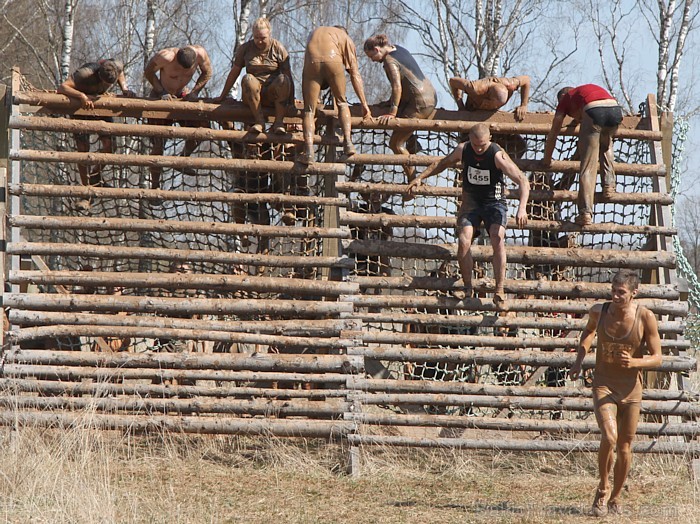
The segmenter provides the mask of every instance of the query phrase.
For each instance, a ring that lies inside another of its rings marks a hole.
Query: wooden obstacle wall
[[[564,127],[558,148],[560,159],[544,170],[538,162],[552,114],[531,114],[521,123],[510,114],[439,111],[435,121],[398,120],[387,126],[352,119],[358,154],[346,159],[338,154],[334,111],[319,111],[318,161],[306,168],[295,162],[296,146],[301,143],[299,111],[288,114],[289,135],[251,135],[243,129],[251,114],[240,105],[102,98],[87,112],[60,95],[26,90],[17,74],[5,104],[10,135],[6,178],[4,302],[8,325],[2,360],[2,422],[59,425],[88,423],[82,415],[89,408],[89,423],[101,428],[344,438],[353,445],[384,444],[534,451],[597,450],[590,388],[565,378],[588,308],[608,297],[610,274],[623,267],[644,273],[639,300],[658,315],[665,361],[645,390],[637,451],[697,454],[698,399],[687,378],[697,365],[682,335],[687,306],[676,278],[665,164],[660,152],[663,136],[652,97],[643,116],[626,117],[616,140],[618,193],[606,200],[598,193],[595,224],[581,228],[572,222],[576,197],[575,126]],[[454,213],[459,192],[451,172],[435,178],[406,203],[403,165],[425,166],[453,148],[475,122],[486,121],[532,182],[530,220],[525,230],[508,223],[508,314],[496,310],[491,302],[490,247],[484,238],[472,248],[477,266],[476,297],[459,301],[453,294],[461,285],[455,260]],[[404,127],[416,130],[421,153],[407,156],[389,155],[387,132]],[[77,164],[100,165],[107,187],[83,187],[77,183]],[[92,133],[92,152],[76,153],[73,134]],[[114,153],[99,153],[98,133],[113,136]],[[152,138],[168,139],[164,156],[150,155]],[[191,158],[180,156],[186,139],[200,142]],[[153,167],[163,168],[160,189],[150,188]],[[186,122],[178,126],[153,125],[152,118]],[[544,431],[557,435],[545,441],[534,438]],[[89,211],[77,204],[89,198]]]

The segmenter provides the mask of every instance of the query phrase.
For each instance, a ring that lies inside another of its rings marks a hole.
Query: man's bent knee
[[[254,76],[250,74],[246,74],[241,81],[242,95],[258,93],[259,94],[261,90],[261,84],[259,80]]]

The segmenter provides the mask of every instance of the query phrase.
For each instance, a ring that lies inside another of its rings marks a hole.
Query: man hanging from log
[[[592,223],[595,190],[598,167],[598,158],[600,159],[603,197],[609,199],[616,191],[616,182],[613,161],[613,138],[623,117],[622,109],[612,95],[605,89],[594,84],[586,84],[578,87],[564,87],[558,93],[558,103],[551,128],[546,138],[544,154],[542,162],[545,167],[551,166],[553,151],[565,117],[569,116],[580,122],[578,148],[581,159],[578,200],[578,215],[575,219],[576,224],[586,226]]]
[[[117,83],[123,94],[128,97],[134,97],[135,93],[128,89],[122,63],[110,58],[84,64],[78,69],[64,82],[58,87],[57,92],[79,101],[83,109],[93,109],[96,97],[107,94]],[[98,164],[88,172],[88,166],[79,163],[78,169],[82,185],[99,186],[104,185],[101,176],[102,166]],[[90,152],[90,139],[89,134],[75,134],[76,148],[79,152]],[[113,153],[112,137],[108,135],[99,135],[102,146],[100,153]],[[100,117],[80,116],[79,119],[97,119],[112,122],[110,117]],[[90,207],[87,200],[82,202],[84,207]]]
[[[495,280],[494,304],[501,309],[507,309],[504,285],[506,270],[505,226],[507,222],[507,206],[505,198],[505,175],[519,186],[519,204],[516,217],[516,225],[521,228],[525,227],[528,218],[526,208],[529,196],[529,181],[505,152],[496,144],[492,142],[489,129],[486,124],[480,123],[472,127],[469,133],[469,141],[459,144],[449,155],[427,167],[408,187],[408,196],[412,197],[416,189],[425,178],[438,174],[450,167],[462,165],[463,190],[457,220],[458,251],[457,256],[465,291],[454,294],[459,298],[470,298],[473,292],[472,285],[473,261],[470,250],[475,228],[479,228],[483,222],[488,232],[493,250],[493,268]]]
[[[458,109],[471,111],[482,110],[492,111],[497,110],[506,105],[516,90],[520,90],[521,103],[514,112],[516,120],[522,121],[527,111],[529,99],[530,77],[525,75],[510,78],[494,77],[488,77],[476,80],[472,80],[456,77],[450,78],[449,83],[451,92],[457,103]],[[466,93],[466,103],[462,99]]]
[[[274,133],[285,134],[284,117],[288,106],[294,100],[294,87],[288,52],[282,44],[270,36],[271,25],[267,17],[257,18],[253,25],[253,38],[239,47],[233,60],[233,64],[222,91],[216,102],[222,103],[245,67],[246,73],[241,82],[241,99],[250,109],[253,114],[255,122],[250,131],[256,133],[264,132],[265,120],[261,107],[275,107],[275,120],[272,127]]]
[[[159,98],[166,101],[177,100],[195,101],[212,76],[212,67],[208,54],[202,46],[196,45],[189,45],[182,48],[169,48],[158,51],[150,60],[146,66],[143,77],[153,86],[149,98]],[[155,165],[150,167],[151,179],[151,185],[153,189],[159,189],[162,167]],[[162,155],[164,151],[164,137],[153,137],[151,155]],[[187,140],[181,156],[190,156],[199,144],[194,140]],[[201,121],[177,121],[182,127],[208,127],[210,123]],[[191,91],[186,88],[198,69],[200,73]],[[148,122],[157,125],[171,125],[169,120],[155,119]]]
[[[343,151],[347,157],[357,152],[351,140],[351,118],[346,95],[345,71],[347,70],[353,87],[361,103],[364,118],[371,118],[371,112],[366,100],[363,82],[359,72],[355,46],[346,29],[338,26],[332,27],[322,26],[312,32],[307,43],[302,79],[302,89],[304,102],[303,131],[305,146],[304,152],[298,156],[298,161],[305,164],[313,161],[314,155],[313,139],[315,134],[315,113],[321,90],[330,87],[336,105],[344,139]]]
[[[590,309],[587,324],[581,335],[576,361],[570,371],[570,377],[575,380],[579,377],[584,357],[590,350],[593,340],[597,337],[596,359],[592,392],[597,423],[601,431],[601,441],[598,456],[598,462],[600,479],[592,507],[592,514],[599,517],[621,512],[620,498],[630,467],[632,455],[632,444],[639,418],[642,395],[642,371],[658,367],[663,361],[656,317],[651,311],[635,302],[635,298],[638,292],[639,278],[635,272],[623,269],[612,278],[612,301],[595,305]],[[614,475],[612,491],[608,480],[612,471]],[[617,459],[613,460],[616,449]]]
[[[364,51],[372,61],[382,63],[386,74],[391,84],[391,97],[389,101],[389,112],[379,117],[379,122],[384,125],[389,124],[394,118],[407,118],[430,119],[434,118],[437,99],[436,91],[430,81],[423,73],[411,53],[401,46],[393,45],[385,34],[379,34],[367,39],[364,44]],[[417,140],[411,129],[398,129],[393,132],[389,142],[390,149],[396,154],[408,155],[417,153]],[[415,175],[415,167],[406,165],[404,169],[408,183],[412,181]]]

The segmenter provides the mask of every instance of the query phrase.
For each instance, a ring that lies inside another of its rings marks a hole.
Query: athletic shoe
[[[591,514],[596,517],[605,517],[608,513],[608,508],[606,504],[606,500],[610,493],[606,490],[597,489],[593,504],[591,510]]]

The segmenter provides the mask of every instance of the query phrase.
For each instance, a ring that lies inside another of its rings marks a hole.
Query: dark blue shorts
[[[598,106],[586,110],[587,115],[591,118],[594,124],[603,127],[615,127],[619,126],[623,118],[622,108],[619,106]]]
[[[497,224],[505,227],[508,221],[507,210],[507,206],[505,202],[499,201],[498,202],[481,205],[470,206],[468,201],[463,204],[459,211],[457,219],[457,232],[468,225],[477,229],[483,224],[488,232],[492,224]]]

